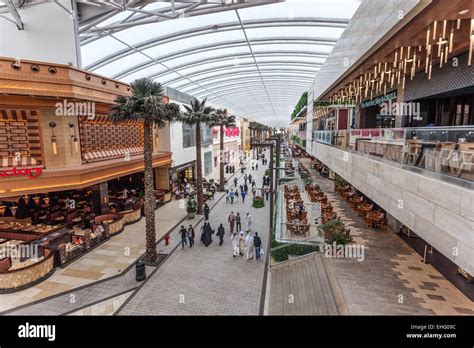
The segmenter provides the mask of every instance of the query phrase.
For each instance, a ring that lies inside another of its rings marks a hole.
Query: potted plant
[[[264,200],[262,196],[257,196],[253,198],[253,202],[252,206],[255,208],[261,208],[265,206]]]
[[[191,198],[190,198],[187,203],[187,208],[186,206],[187,212],[187,218],[189,219],[193,219],[197,211],[197,201]]]
[[[332,239],[333,241],[335,235],[338,234],[345,233],[345,228],[344,223],[338,218],[336,219],[330,220],[318,227],[318,232],[320,236],[324,236],[324,238],[326,242],[331,242],[332,244]]]

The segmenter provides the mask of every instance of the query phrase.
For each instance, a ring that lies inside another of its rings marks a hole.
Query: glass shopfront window
[[[183,123],[182,125],[183,137],[183,148],[187,148],[196,146],[195,137],[195,126],[191,126]],[[201,125],[201,146],[205,146],[213,143],[213,136],[212,129],[205,125]]]
[[[195,135],[194,126],[188,125],[183,123],[182,125],[183,137],[183,148],[187,148],[196,146],[195,145]]]

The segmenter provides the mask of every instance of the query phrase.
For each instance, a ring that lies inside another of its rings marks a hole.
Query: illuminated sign
[[[362,102],[361,104],[361,108],[366,108],[371,106],[375,106],[393,99],[397,98],[397,91],[395,91],[388,94],[374,98],[374,99]]]
[[[240,128],[236,127],[231,127],[233,128],[226,128],[224,132],[227,137],[239,136],[240,132]]]
[[[18,168],[14,167],[10,169],[0,170],[0,177],[21,176],[26,176],[30,178],[36,178],[42,173],[43,169],[42,167],[30,168]]]

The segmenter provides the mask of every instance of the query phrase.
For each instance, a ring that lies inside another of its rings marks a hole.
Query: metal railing
[[[342,149],[374,156],[379,158],[465,180],[470,182],[474,181],[474,126],[456,126],[454,127],[431,127],[397,128],[356,129],[332,131],[324,130],[315,132],[314,137],[316,142],[337,147]]]

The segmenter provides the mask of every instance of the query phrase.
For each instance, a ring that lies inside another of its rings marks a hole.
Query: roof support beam
[[[214,83],[205,84],[202,86],[211,86],[215,88],[219,88],[229,86],[236,84],[240,84],[242,85],[248,82],[254,82],[258,81],[258,76],[243,76],[221,81]],[[289,76],[275,75],[270,75],[268,76],[264,76],[263,80],[264,82],[281,81],[291,81],[300,82],[307,81],[312,83],[314,81],[314,77],[307,76],[307,77],[298,76],[294,76],[288,75]],[[195,87],[194,88],[181,90],[184,92],[190,94],[197,92],[201,88]],[[199,79],[200,84],[203,82]],[[168,85],[165,81],[164,84]]]
[[[219,95],[226,96],[230,96],[237,95],[235,91],[239,91],[244,94],[250,91],[261,91],[261,89],[249,87],[237,86],[239,87],[228,88],[219,90]],[[308,89],[310,85],[309,84],[295,83],[290,83],[286,82],[285,84],[281,85],[281,87],[275,87],[271,90],[279,91],[281,90],[285,94],[288,90],[288,86],[296,87],[300,87],[304,90]],[[199,96],[203,97],[210,96],[205,92],[198,92],[193,95],[197,97]],[[302,91],[299,95],[301,96]]]
[[[231,74],[237,71],[251,71],[249,70],[241,70],[249,67],[253,67],[253,63],[243,63],[236,66],[232,65],[226,66],[220,66],[215,68],[209,69],[203,69],[186,75],[189,77],[193,77],[204,74],[224,72],[228,71],[228,73],[216,75],[212,75],[211,77],[218,76],[223,76],[227,74]],[[290,69],[293,67],[314,67],[316,72],[318,72],[323,63],[316,64],[307,63],[303,63],[296,61],[289,61],[283,62],[276,61],[272,62],[267,62],[258,64],[262,67],[281,66],[287,65]],[[172,84],[176,82],[181,80],[181,78],[174,78],[176,79],[169,80],[167,84]],[[175,88],[180,88],[187,84],[177,87]]]
[[[158,61],[153,58],[140,50],[136,49],[134,46],[130,45],[114,36],[115,35],[110,35],[110,37],[111,37],[117,41],[129,47],[139,53],[152,60],[156,63],[161,65],[165,68],[179,75],[200,86],[199,83],[195,82],[192,80],[186,77],[178,71],[173,68],[171,68],[161,62]],[[230,102],[224,98],[214,91],[208,90],[210,93],[216,96],[220,99],[222,99],[227,103],[229,103],[233,105],[238,109],[244,110],[243,108]],[[204,86],[203,88],[207,90]]]
[[[229,54],[211,58],[213,59],[206,58],[195,61],[184,63],[174,67],[174,69],[186,69],[211,63],[212,62],[218,62],[228,60],[234,61],[236,57],[237,58],[251,58],[251,55],[247,53],[240,54]],[[314,52],[302,51],[295,52],[275,51],[266,51],[261,53],[255,53],[255,56],[260,57],[287,57],[291,60],[291,57],[297,57],[316,58]],[[169,73],[166,72],[158,72],[147,76],[148,78],[152,78],[154,79],[162,77]]]
[[[299,26],[306,27],[338,27],[342,25],[331,23],[328,19],[324,21],[320,19],[308,18],[290,19],[292,20],[286,19],[271,19],[246,21],[244,23],[248,29],[255,28],[266,28],[289,27]],[[145,49],[153,47],[157,45],[182,39],[189,38],[212,33],[214,30],[208,26],[197,28],[195,28],[158,37],[134,44],[137,49]],[[87,67],[89,69],[95,69],[106,63],[126,56],[134,52],[132,50],[125,48],[96,61]],[[240,30],[238,23],[227,23],[218,28],[219,32],[223,32]],[[100,31],[103,31],[102,28],[95,28]],[[345,29],[345,24],[341,27]],[[86,45],[88,43],[82,43],[82,45]]]
[[[161,60],[172,57],[173,58],[178,58],[192,55],[197,53],[210,52],[220,49],[239,47],[247,46],[246,40],[232,40],[234,41],[229,41],[213,43],[190,49],[188,48],[159,57],[155,57],[156,59]],[[320,38],[312,39],[305,39],[298,37],[292,38],[294,37],[269,37],[267,38],[262,38],[250,40],[250,43],[254,46],[258,45],[279,44],[296,44],[305,45],[328,46],[334,46],[335,42],[325,40]],[[138,64],[118,73],[113,76],[115,78],[122,78],[134,72],[148,67],[152,65],[150,62],[146,64]],[[320,51],[314,54],[323,55],[327,57],[329,53]],[[109,61],[109,63],[116,61],[116,59]]]
[[[7,0],[6,5],[9,11],[13,18],[18,29],[19,30],[24,30],[24,25],[18,12],[13,0]]]
[[[265,73],[264,77],[279,76],[288,76],[281,73],[304,74],[304,77],[309,77],[309,75],[313,75],[311,77],[314,81],[314,77],[317,73],[317,71],[306,69],[299,69],[290,68],[286,69],[265,69],[261,71]],[[214,81],[213,84],[215,83],[219,84],[219,83],[233,80],[235,79],[224,79],[220,81],[215,81],[227,76],[236,76],[249,75],[256,72],[255,70],[247,70],[236,73],[235,71],[231,71],[225,74],[215,75],[205,78],[201,79],[197,79],[200,83]],[[191,86],[190,82],[185,84],[173,87],[183,91]],[[169,85],[171,84],[168,80],[165,84]],[[302,75],[291,75],[297,77]]]

